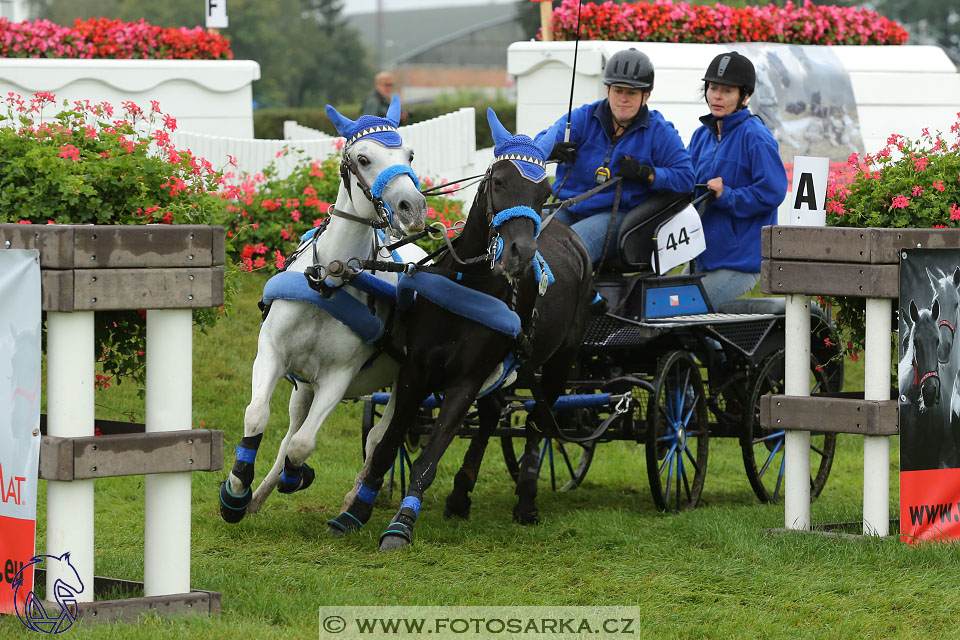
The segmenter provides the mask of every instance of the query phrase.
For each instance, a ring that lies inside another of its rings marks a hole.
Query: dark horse
[[[939,301],[935,298],[930,309],[919,309],[913,299],[909,305],[909,316],[913,324],[905,341],[905,351],[900,363],[900,386],[901,470],[935,469],[942,466],[940,452],[936,445],[942,436],[949,411],[949,404],[944,403],[942,383],[938,358],[940,339],[938,324],[940,309]]]
[[[492,379],[511,369],[510,363],[515,357],[524,376],[539,371],[545,404],[548,408],[564,390],[566,378],[579,347],[593,293],[591,260],[579,239],[566,225],[551,222],[539,234],[541,221],[538,213],[551,192],[544,167],[546,152],[525,135],[510,136],[490,109],[487,117],[496,142],[495,157],[480,186],[464,228],[451,251],[438,260],[437,266],[448,271],[441,288],[454,288],[453,296],[482,311],[478,317],[470,318],[461,310],[453,312],[449,303],[431,301],[421,288],[408,316],[407,356],[397,376],[394,417],[361,472],[355,496],[346,511],[330,522],[329,532],[336,535],[359,528],[369,519],[375,497],[406,433],[413,425],[422,402],[433,393],[443,398],[439,413],[426,444],[411,469],[410,483],[401,508],[380,540],[380,550],[403,547],[413,542],[413,529],[423,495],[435,478],[438,462],[459,429],[471,404],[477,399],[481,431],[471,444],[447,505],[447,515],[468,515],[469,498],[486,442],[498,421],[503,400],[497,391],[483,395]],[[535,504],[538,471],[536,464],[523,465],[518,481],[514,518],[521,523],[534,523],[539,518]],[[525,460],[536,461],[540,434],[528,428]]]

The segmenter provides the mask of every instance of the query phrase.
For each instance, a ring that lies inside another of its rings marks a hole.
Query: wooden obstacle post
[[[78,616],[99,620],[134,619],[142,613],[209,615],[220,611],[220,593],[190,589],[191,472],[222,470],[223,440],[221,431],[192,429],[192,309],[223,304],[224,229],[220,227],[154,225],[128,226],[0,224],[0,247],[40,250],[42,309],[47,312],[47,433],[41,443],[39,476],[47,481],[47,555],[71,554],[71,560],[86,588],[78,597]],[[147,309],[146,424],[124,424],[94,420],[94,311]],[[94,482],[96,478],[145,475],[144,583],[94,577]],[[117,589],[140,597],[95,601],[95,594]],[[48,595],[59,576],[55,565],[45,572]],[[106,435],[94,436],[96,426]]]
[[[762,397],[760,423],[766,429],[786,429],[785,525],[786,529],[810,530],[809,457],[810,431],[858,434],[864,436],[864,500],[862,529],[864,535],[886,536],[889,532],[889,437],[899,433],[897,400],[890,397],[891,335],[891,300],[899,296],[899,252],[906,248],[943,248],[960,246],[960,229],[877,229],[770,226],[763,229],[761,289],[765,293],[787,295],[786,380],[785,394]],[[809,304],[811,295],[866,297],[865,390],[862,399],[845,393],[809,397]]]

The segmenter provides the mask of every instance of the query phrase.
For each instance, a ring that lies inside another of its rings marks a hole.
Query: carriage
[[[544,435],[537,463],[553,490],[568,491],[580,485],[590,468],[599,443],[621,440],[645,445],[646,466],[653,502],[661,511],[696,508],[703,491],[711,436],[738,439],[747,478],[759,501],[779,502],[783,497],[784,431],[763,429],[759,421],[760,397],[784,392],[784,298],[772,297],[734,300],[714,310],[696,275],[658,275],[656,241],[665,224],[691,203],[692,195],[662,192],[628,215],[617,240],[619,255],[595,275],[594,286],[607,303],[607,311],[589,322],[565,394],[552,406],[555,420],[539,425],[532,417],[531,381],[522,378],[510,388],[495,436],[499,438],[506,467],[515,482],[525,455],[522,442],[526,429],[539,429]],[[832,343],[833,326],[825,310],[814,304],[811,308],[811,393],[836,393],[843,387],[843,363],[839,346]],[[829,476],[836,445],[835,433],[813,433],[811,443],[811,498],[820,494]],[[364,436],[374,426],[390,393],[380,392],[365,397],[362,423]],[[440,399],[431,396],[423,405],[413,435],[428,436]],[[404,485],[411,452],[402,447],[390,476]],[[475,409],[469,413],[458,435],[466,439],[475,436],[479,419]]]

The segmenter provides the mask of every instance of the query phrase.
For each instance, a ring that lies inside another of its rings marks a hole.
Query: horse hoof
[[[537,509],[533,509],[528,511],[522,511],[516,508],[514,508],[513,518],[516,523],[523,525],[535,525],[539,524],[539,513]]]
[[[339,514],[339,515],[328,521],[328,533],[337,538],[341,537],[348,533],[361,529],[365,522],[357,517],[348,510]]]
[[[445,503],[444,517],[448,519],[454,518],[458,518],[466,520],[469,519],[472,500],[467,496],[462,498],[455,497],[454,494],[449,494]]]
[[[337,539],[345,537],[347,532],[329,523],[326,532],[330,537]]]
[[[226,479],[221,484],[219,491],[220,505],[220,513],[223,520],[229,523],[234,524],[239,522],[243,519],[252,498],[251,491],[249,486],[241,496],[236,496],[230,492]]]
[[[405,538],[398,535],[389,535],[385,534],[381,537],[380,542],[379,551],[389,551],[404,548],[412,543]]]
[[[285,469],[281,474],[281,479],[277,489],[281,493],[288,494],[304,490],[310,486],[314,480],[315,476],[314,470],[307,464],[303,462],[299,475],[291,477],[287,475]]]

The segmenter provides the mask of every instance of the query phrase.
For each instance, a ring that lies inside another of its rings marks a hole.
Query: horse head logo
[[[70,553],[66,552],[62,556],[40,555],[32,557],[29,562],[19,570],[13,582],[15,609],[17,616],[24,625],[33,631],[49,634],[61,633],[70,628],[77,618],[77,596],[84,592],[84,585],[76,569],[70,561]],[[31,590],[24,600],[23,612],[19,607],[19,590],[23,584],[22,572],[28,567],[47,561],[48,565],[59,564],[59,572],[63,577],[57,579],[53,586],[53,592],[46,595],[54,600],[59,607],[59,611],[48,613],[39,597]]]

